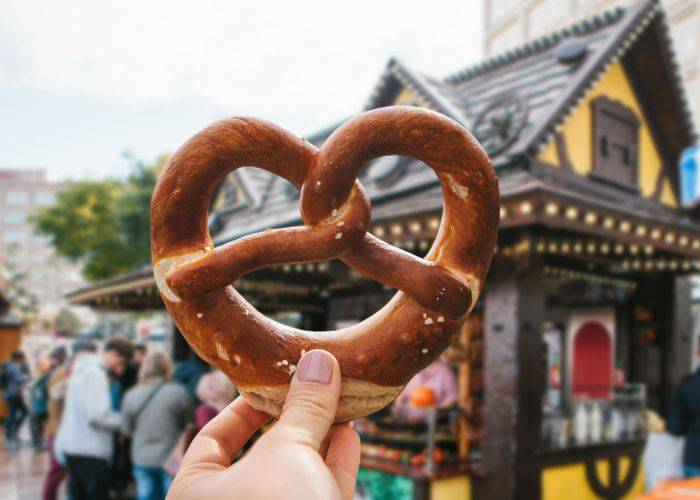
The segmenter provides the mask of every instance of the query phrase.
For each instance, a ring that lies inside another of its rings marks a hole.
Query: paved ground
[[[0,500],[35,500],[41,498],[41,489],[48,458],[46,452],[36,452],[25,443],[21,449],[15,452],[5,452],[4,438],[0,436]]]

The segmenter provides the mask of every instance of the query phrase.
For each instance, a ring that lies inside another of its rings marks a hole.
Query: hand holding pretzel
[[[340,393],[340,372],[337,362],[330,354],[323,351],[312,351],[305,354],[292,378],[283,413],[276,424],[262,435],[242,458],[231,465],[234,458],[249,439],[269,418],[265,413],[255,410],[242,398],[238,398],[202,429],[189,447],[168,494],[168,500],[189,500],[235,498],[310,500],[352,499],[360,460],[360,438],[348,424],[333,424]]]
[[[154,275],[167,309],[189,343],[201,357],[229,375],[252,406],[275,416],[279,415],[296,365],[303,353],[313,349],[326,349],[338,359],[343,379],[336,421],[341,422],[376,411],[390,402],[414,374],[434,360],[444,350],[477,299],[491,260],[498,229],[498,184],[489,159],[475,139],[464,128],[443,115],[413,107],[387,107],[363,113],[338,128],[320,149],[268,122],[251,118],[235,118],[215,123],[190,139],[171,159],[158,180],[151,205],[151,238]],[[349,328],[328,332],[301,331],[275,322],[256,311],[231,285],[238,277],[269,265],[318,261],[339,258],[356,270],[399,291],[389,303],[371,317]],[[445,201],[441,225],[432,248],[423,259],[389,245],[368,233],[371,212],[369,200],[356,175],[365,162],[383,155],[408,155],[426,163],[438,174]],[[247,236],[214,249],[207,227],[207,214],[211,192],[227,174],[240,166],[258,166],[283,177],[300,189],[303,226],[270,230]]]

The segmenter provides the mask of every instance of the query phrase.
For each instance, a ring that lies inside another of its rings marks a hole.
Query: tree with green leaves
[[[149,235],[150,199],[159,172],[167,161],[167,155],[161,155],[152,165],[136,161],[129,176],[125,180],[79,181],[70,183],[58,193],[56,203],[40,211],[35,219],[36,229],[38,233],[48,236],[57,253],[71,261],[82,264],[83,276],[90,281],[105,279],[129,271],[150,261],[150,242]]]

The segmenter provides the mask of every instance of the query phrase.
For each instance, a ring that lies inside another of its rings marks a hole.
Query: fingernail
[[[327,385],[331,382],[333,367],[331,358],[325,351],[315,350],[309,352],[303,356],[299,363],[298,370],[299,380],[303,382],[312,382]]]

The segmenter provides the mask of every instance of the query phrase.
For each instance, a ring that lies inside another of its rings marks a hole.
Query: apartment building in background
[[[78,268],[57,257],[47,239],[34,233],[31,217],[38,209],[53,204],[61,183],[49,181],[45,170],[0,169],[0,258],[6,259],[12,268],[25,274],[22,285],[37,298],[41,317],[50,317],[66,304],[63,295],[67,292],[84,285]]]
[[[493,56],[569,25],[575,22],[620,5],[627,6],[639,0],[484,0],[485,27],[484,32],[484,50],[487,57]],[[677,60],[696,123],[700,123],[700,0],[662,0],[670,27],[670,32]]]

